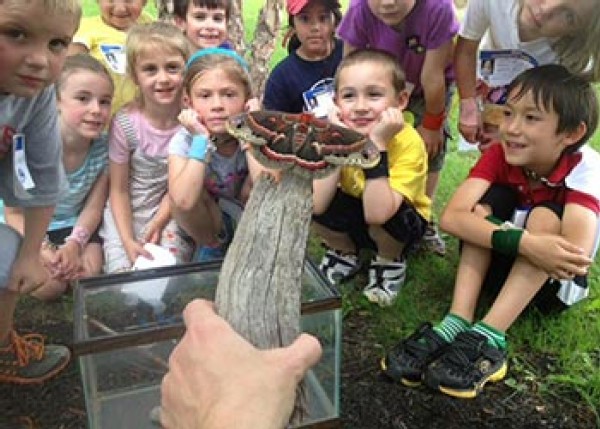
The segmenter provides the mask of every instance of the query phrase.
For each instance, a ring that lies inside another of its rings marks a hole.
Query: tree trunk
[[[155,0],[156,8],[158,12],[158,19],[162,21],[173,22],[173,0]]]
[[[228,27],[229,39],[234,45],[237,52],[243,55],[246,53],[245,33],[244,29],[243,10],[243,4],[242,0],[232,0],[231,5],[231,10]]]
[[[300,333],[301,286],[312,211],[312,179],[285,172],[278,184],[266,176],[261,176],[253,189],[232,242],[227,252],[220,274],[216,292],[216,311],[231,324],[234,329],[258,348],[265,349],[290,345]],[[300,422],[306,414],[306,400],[303,386],[300,385],[292,421]]]
[[[265,84],[269,71],[269,66],[270,60],[275,48],[281,26],[280,11],[283,7],[283,0],[266,0],[264,5],[261,10],[250,49],[251,58],[250,62],[252,81],[254,86],[255,94],[261,99]]]

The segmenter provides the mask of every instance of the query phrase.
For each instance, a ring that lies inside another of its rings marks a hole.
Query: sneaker
[[[22,384],[37,383],[42,382],[55,375],[67,366],[70,359],[70,352],[67,347],[58,345],[45,345],[43,338],[40,334],[28,334],[20,336],[13,330],[10,334],[10,341],[9,345],[0,348],[0,382],[4,382]]]
[[[318,267],[321,272],[329,282],[333,285],[341,283],[349,279],[356,274],[359,268],[358,260],[357,256],[352,254],[344,255],[332,249],[328,249],[322,259]]]
[[[421,241],[421,248],[427,251],[433,252],[435,254],[439,256],[445,256],[446,252],[446,244],[444,240],[440,234],[436,223],[431,222],[427,225],[425,233]]]
[[[427,386],[451,396],[461,398],[474,398],[488,381],[493,382],[501,381],[507,374],[507,361],[506,352],[489,345],[486,337],[472,330],[459,333],[453,342],[443,353],[440,358],[431,364],[425,372],[424,381]]]
[[[434,331],[431,323],[423,323],[416,331],[393,348],[381,361],[381,368],[384,374],[392,379],[401,383],[409,387],[419,386],[422,382],[424,372],[428,365],[437,358],[448,344],[443,338]]]
[[[395,300],[400,289],[404,284],[406,277],[406,260],[398,261],[389,261],[381,262],[373,260],[370,265],[368,270],[369,282],[363,291],[363,295],[372,303],[376,303],[382,307],[388,306],[392,305]]]

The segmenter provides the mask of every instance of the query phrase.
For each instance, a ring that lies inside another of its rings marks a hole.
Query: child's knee
[[[526,222],[526,229],[531,232],[536,233],[559,233],[561,228],[561,220],[558,213],[555,212],[552,208],[545,206],[537,206],[530,211]]]

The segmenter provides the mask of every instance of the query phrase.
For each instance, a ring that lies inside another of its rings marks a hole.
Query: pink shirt
[[[162,158],[168,156],[168,152],[169,142],[175,133],[181,129],[181,125],[166,130],[158,129],[151,125],[138,109],[127,109],[126,112],[136,135],[140,150],[148,157],[157,157]],[[114,162],[120,164],[128,163],[132,149],[127,141],[124,130],[114,116],[112,120],[109,139],[109,159]]]

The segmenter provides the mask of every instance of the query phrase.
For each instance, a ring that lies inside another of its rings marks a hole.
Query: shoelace
[[[11,331],[11,337],[10,341],[16,355],[19,366],[26,366],[32,357],[36,360],[41,360],[44,354],[44,340],[42,334],[27,334],[20,336],[14,331]]]

